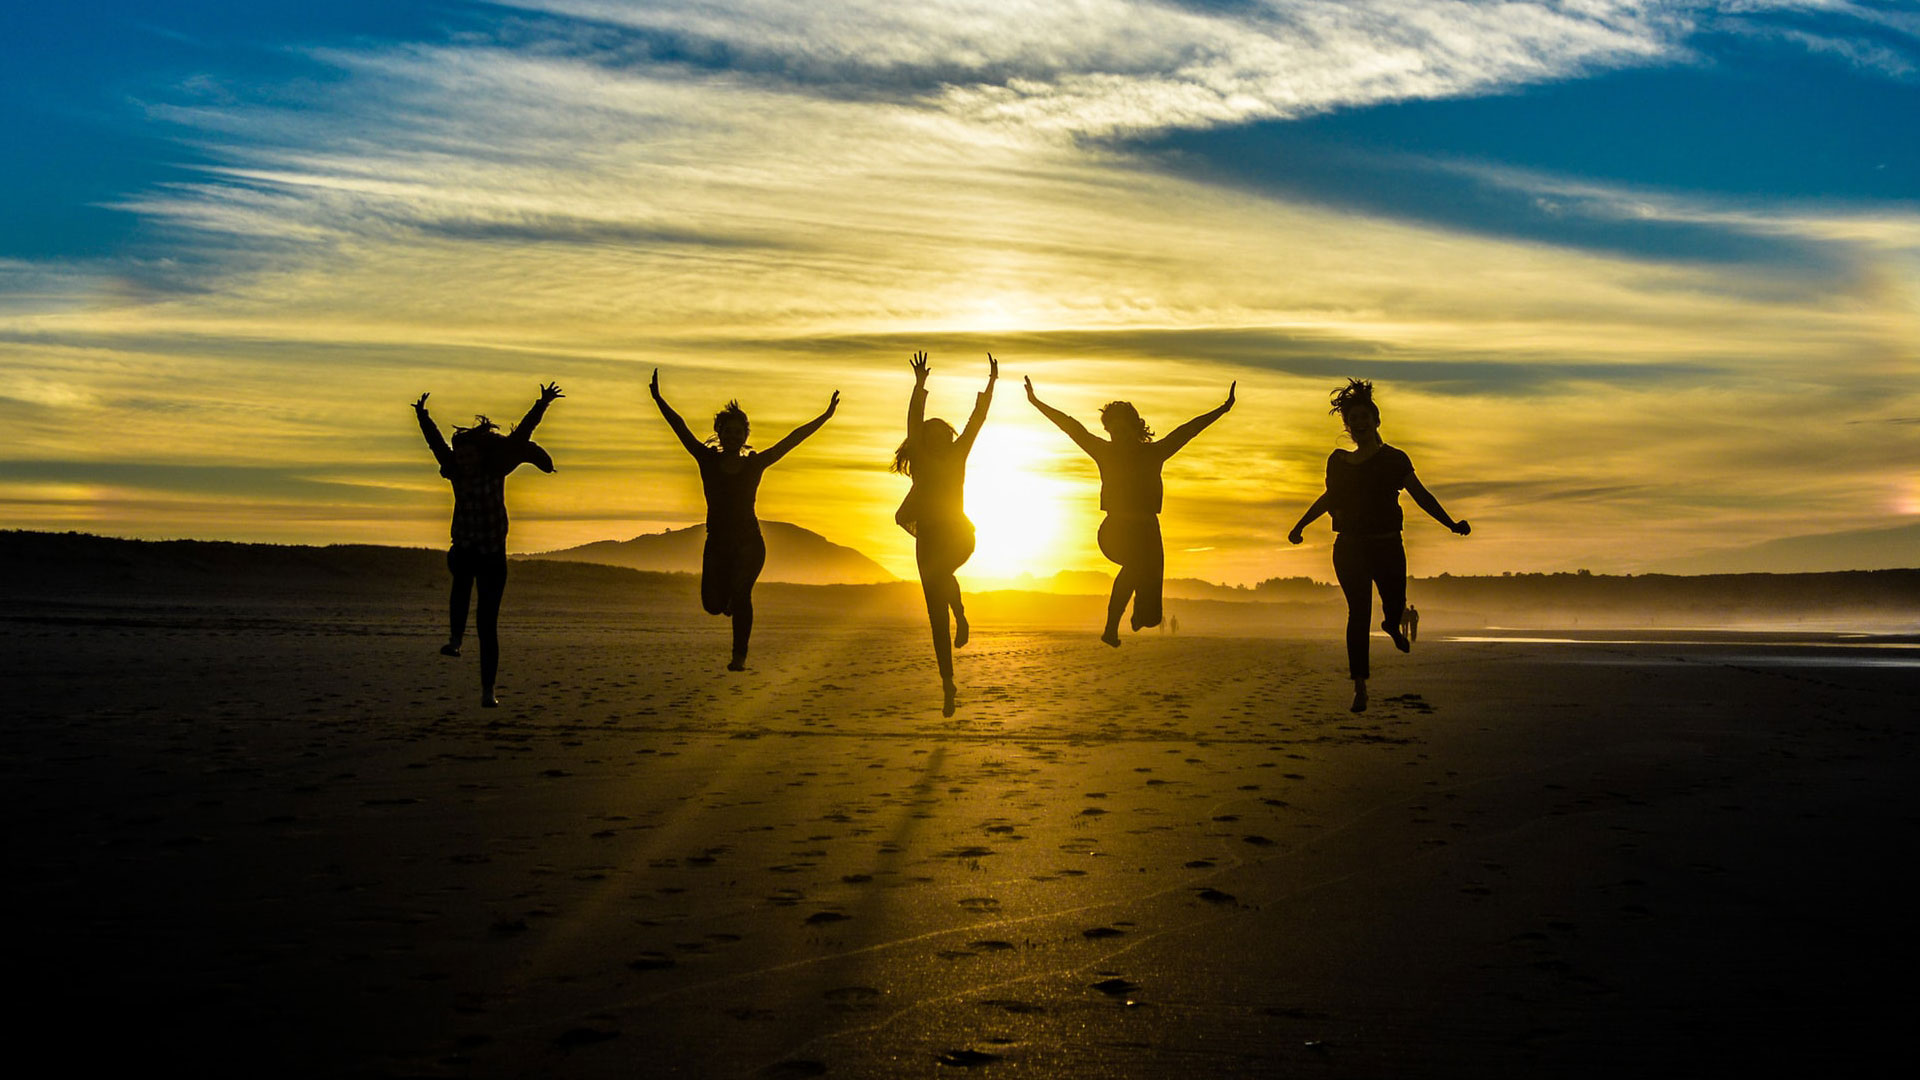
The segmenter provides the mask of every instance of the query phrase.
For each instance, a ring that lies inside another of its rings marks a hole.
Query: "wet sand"
[[[514,613],[510,594],[500,710],[477,708],[473,655],[443,659],[431,610],[47,609],[0,618],[10,702],[4,727],[13,972],[30,996],[20,1029],[70,1062],[272,1075],[685,1076],[1503,1076],[1826,1071],[1899,1047],[1915,954],[1907,913],[1918,669],[1909,650],[1757,643],[1447,641],[1431,628],[1410,657],[1376,641],[1373,710],[1349,715],[1336,626],[1294,639],[1135,635],[1116,653],[1086,631],[977,629],[959,659],[962,711],[944,720],[924,627],[836,625],[817,632],[765,613],[748,673],[728,674],[723,623],[583,612]]]

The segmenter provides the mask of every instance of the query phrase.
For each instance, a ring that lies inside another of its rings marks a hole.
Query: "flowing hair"
[[[1129,435],[1139,442],[1150,442],[1153,437],[1153,432],[1130,402],[1117,400],[1105,404],[1100,411],[1100,420],[1103,427],[1116,436]]]
[[[476,413],[474,425],[465,427],[454,425],[451,442],[462,443],[472,440],[482,439],[498,435],[498,425],[485,415]]]
[[[750,434],[750,423],[747,415],[735,399],[728,402],[725,407],[714,414],[713,422],[714,434],[705,441],[716,448],[719,444],[719,429],[728,419],[736,419]],[[742,449],[752,449],[743,442]]]
[[[913,457],[912,447],[915,440],[910,436],[895,449],[890,471],[912,477]],[[936,417],[922,420],[922,431],[936,424],[948,432],[950,439],[954,437],[952,426],[942,419]]]
[[[1373,397],[1374,387],[1370,380],[1349,378],[1345,386],[1330,393],[1331,406],[1328,412],[1342,416],[1344,422],[1348,415],[1370,412],[1375,418],[1379,416],[1378,406]]]

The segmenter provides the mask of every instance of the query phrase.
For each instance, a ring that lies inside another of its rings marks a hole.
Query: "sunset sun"
[[[982,438],[969,460],[965,507],[976,528],[976,552],[965,569],[968,574],[991,578],[1009,578],[1025,573],[1046,574],[1058,568],[1068,502],[1074,485],[1052,473],[1048,466],[1058,451],[1044,431],[1001,425],[993,427],[991,439]]]

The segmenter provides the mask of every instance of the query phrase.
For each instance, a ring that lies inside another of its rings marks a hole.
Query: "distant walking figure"
[[[1152,432],[1129,401],[1110,401],[1099,414],[1110,439],[1095,438],[1076,419],[1038,400],[1030,378],[1025,383],[1028,400],[1096,461],[1101,479],[1100,508],[1108,514],[1099,528],[1098,542],[1103,555],[1120,566],[1112,588],[1102,641],[1116,648],[1122,643],[1117,628],[1131,598],[1134,607],[1130,625],[1135,631],[1161,623],[1164,552],[1158,517],[1163,503],[1162,465],[1188,442],[1234,406],[1236,381],[1221,405],[1182,424],[1163,440],[1154,442]]]
[[[667,423],[697,462],[707,502],[706,535],[702,566],[701,595],[704,611],[732,618],[732,656],[727,670],[744,671],[753,620],[751,592],[765,564],[766,549],[755,512],[755,500],[762,473],[820,428],[836,411],[840,394],[835,390],[824,413],[795,429],[765,452],[753,452],[745,445],[750,429],[747,415],[734,400],[715,414],[712,445],[697,440],[680,417],[661,396],[657,367],[650,383],[651,394]]]
[[[1417,642],[1419,619],[1419,613],[1410,601],[1405,607],[1401,622],[1402,631],[1410,643]]]
[[[1405,605],[1406,559],[1401,539],[1402,516],[1397,496],[1403,487],[1431,517],[1462,537],[1471,532],[1468,522],[1453,520],[1420,481],[1406,453],[1383,442],[1379,433],[1381,420],[1370,381],[1349,379],[1347,385],[1333,392],[1330,412],[1339,414],[1355,445],[1355,450],[1334,449],[1326,464],[1326,488],[1288,533],[1290,544],[1301,544],[1305,527],[1329,511],[1336,536],[1333,552],[1334,571],[1348,606],[1346,641],[1351,676],[1355,690],[1351,711],[1363,711],[1368,705],[1369,643],[1373,587],[1380,593],[1384,618],[1380,625],[1402,652],[1411,650],[1411,638],[1401,629]]]
[[[916,538],[916,555],[939,673],[943,684],[943,715],[951,716],[955,709],[956,688],[953,678],[952,649],[966,645],[970,632],[955,572],[975,550],[975,528],[964,513],[964,486],[967,458],[988,413],[997,376],[997,361],[989,354],[989,375],[985,390],[979,393],[964,430],[956,437],[949,423],[940,418],[924,419],[929,369],[927,353],[915,352],[911,361],[915,382],[909,405],[906,438],[896,450],[892,470],[909,476],[913,485],[896,514],[896,522]],[[951,639],[948,632],[948,610],[954,618]]]
[[[539,398],[512,432],[501,436],[492,420],[480,415],[473,427],[455,427],[450,447],[428,413],[426,392],[413,403],[420,429],[455,494],[448,565],[453,577],[449,606],[450,636],[441,653],[459,657],[473,585],[478,582],[477,629],[481,652],[481,705],[496,707],[495,685],[498,662],[497,618],[507,574],[505,543],[509,525],[504,498],[504,478],[520,465],[529,462],[547,474],[555,471],[551,457],[530,438],[552,401],[564,396],[556,384],[544,384]]]

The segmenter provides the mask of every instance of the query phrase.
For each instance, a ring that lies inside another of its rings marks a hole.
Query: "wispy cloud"
[[[407,511],[380,487],[423,458],[404,403],[430,389],[447,417],[517,412],[539,378],[562,378],[570,391],[542,438],[563,465],[559,479],[515,487],[519,542],[543,549],[698,518],[699,489],[645,401],[644,374],[657,363],[688,414],[740,393],[767,427],[801,421],[836,387],[848,395],[830,442],[796,457],[761,505],[911,567],[883,464],[898,434],[906,350],[935,348],[942,401],[969,402],[977,376],[955,370],[989,348],[1081,413],[1114,395],[1136,396],[1157,420],[1201,412],[1237,377],[1243,406],[1170,469],[1168,543],[1193,561],[1175,571],[1245,579],[1324,570],[1322,554],[1285,551],[1274,506],[1310,497],[1337,428],[1324,414],[1325,382],[1351,372],[1381,378],[1399,438],[1484,527],[1453,567],[1555,567],[1615,529],[1678,549],[1728,529],[1759,533],[1783,510],[1828,521],[1890,502],[1884,472],[1912,447],[1907,426],[1841,424],[1868,384],[1886,412],[1912,412],[1914,396],[1885,378],[1912,358],[1916,221],[1907,208],[1715,197],[1478,159],[1425,155],[1419,167],[1580,221],[1659,226],[1688,253],[1573,243],[1183,174],[1146,146],[1152,135],[1503,91],[1625,67],[1686,63],[1701,28],[1784,26],[1898,52],[1912,28],[1878,10],[1831,4],[1336,2],[809,3],[767,0],[627,4],[555,0],[446,39],[305,49],[329,77],[151,95],[146,115],[193,152],[194,172],[116,200],[153,230],[137,261],[0,263],[0,362],[22,375],[0,397],[19,461],[69,462],[9,477],[17,521],[41,490],[50,522],[111,504],[179,533],[217,519],[233,535],[238,510],[195,508],[193,491],[233,490],[267,508],[250,536],[375,536],[436,543],[445,530],[431,469],[421,470]],[[992,421],[1093,514],[1089,468],[1006,389]],[[1708,235],[1817,248],[1824,263],[1698,258]],[[1088,528],[1059,554],[1070,565],[1099,565]]]

